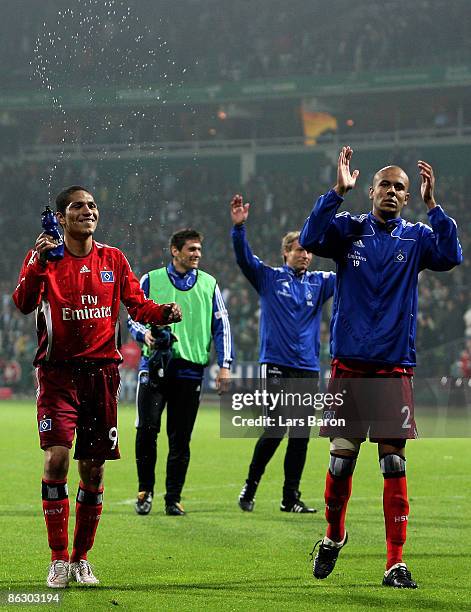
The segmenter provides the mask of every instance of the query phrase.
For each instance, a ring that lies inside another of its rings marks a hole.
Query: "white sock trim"
[[[386,570],[384,575],[387,576],[388,576],[391,571],[396,568],[402,567],[406,567],[407,568],[406,564],[402,562],[398,563],[397,563],[392,566],[387,570]]]
[[[336,542],[325,536],[323,540],[323,544],[332,547],[337,548],[341,548],[344,544],[347,536],[347,532],[345,532],[345,536],[344,537],[340,542]]]

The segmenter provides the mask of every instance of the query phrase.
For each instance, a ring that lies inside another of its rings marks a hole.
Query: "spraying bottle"
[[[62,259],[64,255],[64,245],[62,236],[59,230],[59,224],[55,214],[48,205],[42,213],[42,225],[44,232],[53,238],[57,243],[57,247],[47,252],[47,261],[56,261]]]

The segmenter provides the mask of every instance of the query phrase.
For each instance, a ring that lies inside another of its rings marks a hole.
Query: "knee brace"
[[[379,461],[381,470],[384,478],[392,478],[405,476],[406,459],[400,455],[395,453],[388,454],[382,455]]]
[[[354,471],[357,459],[357,455],[351,456],[343,456],[335,454],[331,452],[330,459],[329,470],[333,477],[344,479],[352,475]]]

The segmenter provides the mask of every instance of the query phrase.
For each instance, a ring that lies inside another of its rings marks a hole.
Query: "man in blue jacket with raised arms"
[[[409,199],[409,178],[399,166],[388,166],[375,173],[369,191],[373,211],[358,216],[338,211],[347,192],[356,186],[359,170],[350,171],[352,149],[346,145],[339,154],[336,186],[318,199],[301,232],[300,244],[313,254],[334,259],[337,265],[336,289],[331,324],[331,352],[332,356],[331,389],[334,393],[348,387],[348,379],[364,379],[363,392],[379,378],[392,392],[376,394],[372,406],[390,422],[395,420],[398,433],[391,438],[381,435],[381,428],[375,432],[373,423],[360,437],[346,433],[342,436],[338,429],[325,427],[320,434],[330,437],[330,465],[327,473],[325,494],[327,530],[314,561],[313,570],[314,578],[325,579],[333,570],[340,550],[347,542],[345,517],[351,490],[352,477],[361,444],[367,436],[378,445],[379,463],[384,477],[383,504],[386,534],[387,556],[383,585],[398,588],[418,588],[402,558],[409,511],[405,470],[405,450],[406,440],[417,436],[413,413],[412,374],[416,364],[415,345],[419,272],[427,268],[436,271],[446,271],[461,263],[462,253],[457,234],[456,224],[435,201],[434,192],[435,180],[432,167],[424,161],[418,161],[421,184],[421,196],[428,210],[431,228],[421,223],[411,224],[400,217]],[[358,407],[347,394],[344,404],[336,415],[352,416]]]
[[[244,204],[242,196],[236,195],[231,202],[231,216],[233,224],[232,239],[237,262],[243,273],[260,296],[261,317],[260,322],[260,350],[261,378],[270,380],[273,385],[281,379],[317,379],[319,375],[319,335],[322,306],[333,294],[336,275],[332,272],[306,271],[313,257],[298,242],[299,232],[289,232],[282,240],[283,267],[275,268],[265,265],[258,257],[254,256],[246,239],[245,225],[249,212],[249,203]],[[284,482],[280,511],[306,513],[316,512],[302,501],[299,486],[306,459],[309,436],[309,427],[290,431],[284,462]],[[274,431],[265,431],[256,443],[246,481],[239,497],[239,506],[244,511],[253,511],[256,490],[267,465],[280,444],[287,427],[281,427]]]

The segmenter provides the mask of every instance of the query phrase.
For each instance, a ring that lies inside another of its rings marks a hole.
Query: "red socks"
[[[387,557],[386,570],[402,561],[402,550],[405,542],[409,510],[405,469],[406,462],[404,457],[398,453],[387,453],[380,458],[380,466],[384,477],[383,504],[387,549]],[[334,542],[341,542],[345,536],[345,518],[352,487],[352,475],[354,470],[356,458],[340,456],[331,452],[331,460],[326,479],[325,497],[326,509],[325,514],[328,524],[326,536]]]
[[[326,507],[325,514],[328,524],[326,536],[335,542],[341,542],[345,535],[345,519],[348,501],[351,495],[352,483],[352,473],[343,478],[334,477],[329,470],[326,478],[325,499]]]
[[[84,484],[80,481],[76,502],[76,522],[74,536],[73,549],[70,561],[75,562],[87,558],[87,552],[92,548],[96,532],[101,515],[102,510],[103,488],[97,491],[90,489],[86,489]]]
[[[397,563],[402,563],[402,552],[403,546],[406,540],[406,534],[409,510],[406,475],[396,477],[384,478],[383,504],[386,534],[387,552],[387,558],[386,569],[388,569]]]
[[[51,561],[60,560],[69,561],[68,538],[69,501],[66,480],[55,481],[49,480],[42,480],[42,497],[43,511],[47,530],[49,546],[51,550]]]
[[[67,480],[54,481],[50,480],[42,480],[42,489],[43,509],[52,561],[59,560],[69,561],[68,540],[69,498],[68,500]],[[72,562],[87,558],[87,553],[93,546],[95,535],[102,510],[103,488],[98,491],[88,489],[80,482],[77,496],[76,509],[76,523],[74,535],[73,551],[70,560]]]

